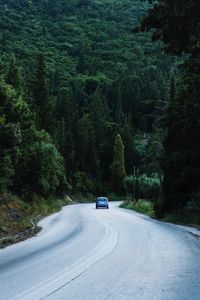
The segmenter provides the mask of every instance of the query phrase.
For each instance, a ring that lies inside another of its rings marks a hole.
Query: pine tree
[[[39,128],[48,130],[49,129],[50,121],[51,117],[50,116],[51,112],[49,98],[49,94],[47,82],[47,74],[46,69],[45,58],[43,54],[39,53],[37,57],[37,62],[35,75],[33,85],[33,106],[34,110],[36,113],[36,124],[37,124]]]
[[[89,114],[85,114],[78,120],[75,135],[75,144],[76,154],[77,168],[81,171],[88,173],[94,176],[99,177],[100,173],[99,165],[99,161],[96,147],[95,136],[94,128],[91,122],[91,119]]]
[[[79,74],[80,73],[84,74],[86,70],[86,63],[85,54],[83,49],[81,49],[79,54],[79,58],[77,66],[77,70]]]
[[[120,133],[119,135],[118,133],[115,140],[114,151],[114,155],[113,162],[110,167],[111,175],[111,184],[114,191],[115,192],[120,194],[123,193],[124,189],[123,184],[123,180],[126,175],[124,159],[124,147]]]
[[[170,98],[172,102],[175,98],[176,96],[176,85],[175,78],[173,75],[171,79],[170,90]]]
[[[56,112],[57,127],[56,130],[56,138],[55,138],[59,146],[59,148],[65,160],[65,164],[67,169],[68,174],[71,176],[75,169],[74,154],[75,156],[74,143],[74,123],[78,121],[76,120],[75,119],[75,114],[76,108],[72,103],[71,95],[71,91],[65,88],[64,88],[60,91],[59,95],[60,94],[57,101],[55,110]]]
[[[59,71],[57,70],[56,70],[52,72],[50,78],[50,93],[54,96],[58,96],[59,94],[61,84],[61,80]]]
[[[104,141],[104,126],[105,118],[104,109],[100,93],[98,87],[94,94],[91,98],[91,117],[95,132],[96,139],[96,143],[98,147],[99,148]]]
[[[132,174],[133,172],[134,166],[137,165],[138,161],[138,156],[136,150],[134,133],[133,129],[128,125],[127,118],[121,130],[121,133],[123,141],[125,148],[125,152],[124,150],[125,156],[125,167],[128,174]]]
[[[16,59],[14,55],[13,54],[9,67],[8,72],[6,78],[6,82],[11,85],[19,94],[22,90],[21,83],[22,85],[21,79],[21,75],[19,69],[16,65]]]
[[[67,143],[66,136],[66,127],[64,118],[62,118],[59,123],[58,130],[58,140],[59,148],[60,152],[65,159],[66,143]]]
[[[117,123],[121,123],[123,120],[124,116],[122,108],[122,98],[121,89],[121,85],[119,82],[117,89],[117,99],[115,109],[115,120]]]
[[[71,129],[71,125],[73,117],[73,110],[71,97],[71,91],[65,88],[64,88],[60,90],[59,96],[57,99],[56,106],[55,111],[56,109],[56,117],[58,120],[62,118],[64,118],[67,129]]]

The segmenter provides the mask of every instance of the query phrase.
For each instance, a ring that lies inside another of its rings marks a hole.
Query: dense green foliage
[[[43,195],[68,192],[74,189],[80,192],[101,193],[116,185],[121,193],[126,169],[127,174],[132,174],[134,165],[142,169],[149,165],[152,157],[151,147],[154,143],[154,138],[150,144],[145,136],[151,137],[155,122],[168,98],[165,88],[169,86],[169,74],[171,59],[162,54],[160,44],[151,44],[148,33],[137,34],[131,31],[149,5],[138,0],[104,0],[100,1],[64,0],[53,1],[49,0],[17,0],[13,1],[3,0],[0,4],[0,47],[1,69],[0,92],[0,192],[11,191],[15,193],[22,193],[29,197],[32,192]],[[121,136],[121,146],[120,171],[120,183],[117,176],[116,157],[113,162],[113,151],[116,136]],[[161,172],[154,162],[153,173]],[[146,144],[149,152],[146,153]]]
[[[163,198],[160,206],[158,206],[158,213],[162,214],[168,212],[184,208],[193,209],[200,209],[200,156],[199,158],[200,146],[199,138],[200,134],[200,72],[200,47],[199,43],[200,9],[199,1],[175,1],[163,0],[154,6],[142,23],[142,29],[154,28],[153,38],[162,40],[166,45],[165,50],[170,53],[175,54],[188,54],[182,67],[179,77],[172,78],[171,91],[171,97],[164,120],[164,124],[167,129],[165,137],[163,141],[163,154],[161,158],[161,165],[164,173],[163,186]]]
[[[138,176],[134,179],[134,177],[132,176],[126,176],[124,179],[124,186],[126,191],[128,195],[133,193],[134,180],[135,180],[135,199],[136,201],[140,199],[146,199],[154,201],[156,201],[159,199],[160,195],[160,182],[159,178],[151,177],[149,177],[145,175],[140,175],[142,176]]]
[[[55,192],[61,181],[65,182],[65,174],[63,166],[63,159],[53,143],[51,138],[48,133],[42,130],[37,130],[33,121],[32,122],[33,116],[27,102],[23,99],[23,95],[17,92],[1,77],[0,88],[0,95],[1,103],[0,108],[1,112],[0,133],[1,144],[0,163],[1,167],[0,180],[0,184],[1,192],[5,192],[11,189],[15,191],[19,191],[21,190],[49,195],[51,192]]]
[[[153,28],[155,29],[153,36],[153,40],[162,40],[166,45],[165,51],[170,53],[177,54],[187,53],[192,54],[193,57],[199,57],[199,23],[200,5],[198,0],[190,0],[181,2],[177,0],[172,1],[168,0],[160,0],[150,11],[148,15],[141,24],[142,30]]]

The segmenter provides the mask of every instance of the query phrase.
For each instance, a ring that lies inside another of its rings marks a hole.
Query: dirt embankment
[[[57,211],[63,206],[71,203],[72,201],[69,197],[65,197],[62,199],[51,198],[51,199],[38,198],[37,196],[33,197],[30,201],[24,201],[15,196],[9,194],[5,194],[0,196],[0,248],[4,247],[10,244],[26,239],[31,236],[37,233],[40,229],[37,225],[38,221],[43,217],[47,215]]]

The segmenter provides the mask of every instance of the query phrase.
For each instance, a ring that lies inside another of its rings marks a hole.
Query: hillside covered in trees
[[[95,1],[84,0],[72,1],[57,0],[28,1],[24,0],[9,1],[3,0],[0,5],[0,34],[1,80],[0,84],[1,96],[1,126],[0,187],[1,193],[8,191],[30,197],[31,192],[45,196],[56,193],[66,193],[72,190],[95,193],[112,189],[111,168],[113,161],[114,142],[117,134],[121,135],[124,146],[126,174],[132,174],[134,165],[144,168],[146,138],[141,137],[152,135],[155,121],[162,112],[168,98],[170,59],[162,53],[160,44],[151,44],[148,33],[137,34],[132,32],[133,27],[138,23],[148,6],[146,2],[125,0]]]

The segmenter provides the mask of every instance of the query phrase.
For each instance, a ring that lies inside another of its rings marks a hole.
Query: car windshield
[[[106,202],[108,201],[107,198],[102,198],[104,197],[100,198],[97,198],[97,201]]]

